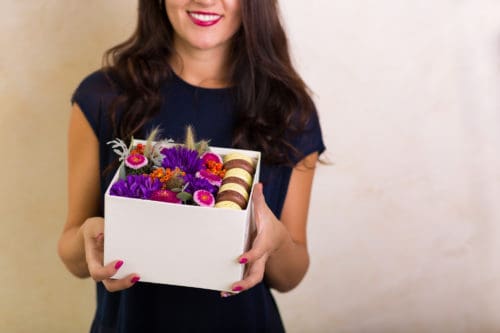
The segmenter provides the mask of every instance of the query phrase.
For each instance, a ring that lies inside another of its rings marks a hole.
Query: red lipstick
[[[191,11],[187,13],[193,23],[199,26],[203,27],[207,27],[212,26],[216,24],[221,20],[223,16],[215,13],[198,11]]]

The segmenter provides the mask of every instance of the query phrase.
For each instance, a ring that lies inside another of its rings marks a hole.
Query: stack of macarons
[[[215,207],[220,208],[227,208],[239,210],[245,209],[248,203],[249,195],[255,172],[255,161],[251,158],[241,153],[236,152],[228,154],[223,157],[224,167],[226,171],[222,181],[222,183],[217,195]]]

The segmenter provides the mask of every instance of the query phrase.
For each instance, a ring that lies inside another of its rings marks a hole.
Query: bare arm
[[[81,227],[88,218],[98,216],[99,211],[100,184],[99,179],[99,151],[98,140],[77,104],[74,104],[71,112],[68,136],[68,206],[67,219],[58,246],[59,255],[70,272],[82,278],[90,276],[85,256],[84,240]]]
[[[309,266],[309,256],[307,246],[306,226],[312,185],[316,162],[318,158],[317,153],[308,156],[293,169],[281,216],[282,230],[284,240],[280,248],[271,254],[266,264],[265,277],[270,286],[281,292],[289,291],[298,285],[305,275]]]
[[[118,259],[103,266],[104,220],[99,214],[100,203],[99,144],[95,135],[78,105],[74,103],[71,114],[68,138],[68,207],[67,220],[58,244],[58,253],[68,270],[76,276],[83,278],[91,276],[95,281],[102,281],[109,291],[121,290],[130,287],[140,279],[135,273],[117,280],[111,278],[124,262]]]

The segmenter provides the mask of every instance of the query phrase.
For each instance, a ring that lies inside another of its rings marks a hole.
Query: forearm
[[[84,243],[81,227],[73,227],[64,231],[58,243],[58,254],[69,271],[74,275],[81,278],[85,278],[90,276],[85,256]]]
[[[306,274],[309,264],[309,255],[306,245],[294,241],[285,227],[280,222],[282,237],[282,245],[274,252],[270,256],[266,264],[265,279],[269,286],[281,292],[286,292],[291,290],[297,286]]]

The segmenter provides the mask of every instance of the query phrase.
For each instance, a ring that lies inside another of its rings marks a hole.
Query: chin
[[[211,41],[197,41],[199,42],[192,43],[192,46],[200,50],[208,50],[215,49],[224,45],[223,43],[219,43]]]
[[[186,44],[194,48],[202,50],[216,49],[217,48],[229,45],[229,40],[216,36],[213,34],[200,34],[196,35],[186,36],[185,41]]]

